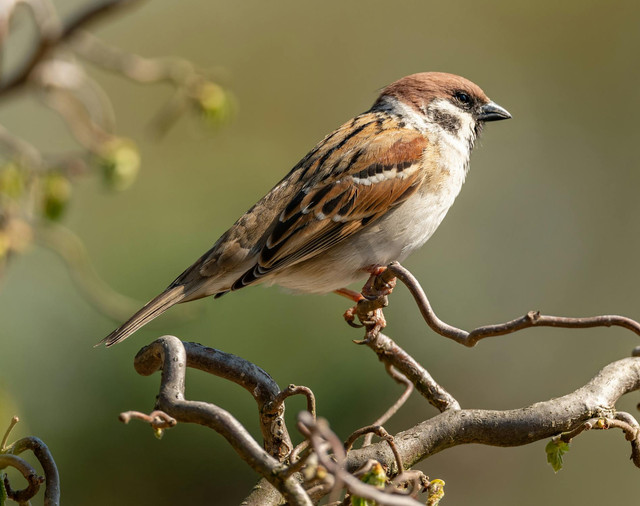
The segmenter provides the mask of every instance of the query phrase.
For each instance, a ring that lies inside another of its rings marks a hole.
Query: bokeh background
[[[570,317],[614,313],[640,318],[638,287],[640,166],[637,153],[640,106],[640,3],[632,1],[408,1],[299,2],[155,0],[96,25],[91,31],[110,43],[145,56],[176,55],[215,70],[220,81],[233,90],[239,104],[235,121],[220,130],[208,130],[192,117],[181,120],[160,143],[148,134],[147,123],[170,93],[166,85],[143,87],[94,68],[92,72],[114,100],[120,133],[137,140],[144,160],[141,175],[132,190],[115,194],[106,190],[98,178],[81,180],[64,223],[82,238],[99,273],[116,289],[143,302],[160,291],[302,157],[326,133],[371,105],[379,88],[404,75],[429,69],[458,73],[474,81],[514,116],[509,122],[489,124],[472,158],[471,172],[459,198],[433,239],[405,263],[421,281],[441,318],[464,329],[510,319],[532,309]],[[23,418],[13,437],[35,434],[48,443],[62,472],[63,504],[238,504],[257,479],[219,436],[201,427],[181,425],[158,442],[141,422],[124,426],[116,420],[120,411],[152,409],[159,377],[139,378],[131,365],[138,348],[167,332],[234,353],[259,364],[283,386],[294,382],[314,389],[319,410],[341,437],[372,421],[401,393],[371,352],[350,342],[361,335],[341,321],[347,303],[339,297],[291,296],[275,288],[251,288],[222,298],[191,303],[197,316],[184,321],[178,309],[111,350],[91,347],[117,325],[89,304],[71,281],[64,263],[51,250],[36,247],[13,260],[4,274],[0,294],[0,354],[1,428],[13,413]],[[468,350],[429,331],[404,288],[398,288],[386,313],[389,333],[467,408],[510,409],[568,393],[588,381],[604,364],[629,355],[639,338],[621,329],[566,330],[536,329],[485,341]],[[544,441],[521,448],[457,447],[420,464],[426,475],[446,480],[446,505],[632,503],[640,492],[640,474],[628,459],[630,449],[620,432],[590,432],[576,439],[558,475],[545,461]],[[75,147],[60,120],[27,95],[0,104],[0,121],[47,151]],[[217,402],[258,434],[254,401],[241,389],[194,371],[188,376],[187,397]],[[395,433],[436,413],[416,394],[387,427]],[[630,395],[617,408],[634,412],[639,397]],[[56,1],[62,12],[70,12],[83,1]],[[290,420],[305,403],[294,398],[287,407]]]

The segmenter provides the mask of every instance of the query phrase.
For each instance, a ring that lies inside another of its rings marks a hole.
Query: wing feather
[[[275,221],[258,257],[257,263],[235,282],[232,289],[237,289],[265,276],[318,255],[368,226],[404,201],[418,189],[425,172],[420,170],[428,140],[419,132],[407,129],[385,130],[383,135],[368,121],[349,130],[329,149],[320,155],[309,182],[294,195]],[[348,142],[358,135],[366,137],[365,141],[360,137],[356,146]],[[342,171],[331,169],[346,164]]]

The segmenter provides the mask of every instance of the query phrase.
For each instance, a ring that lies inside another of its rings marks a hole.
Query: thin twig
[[[519,318],[503,323],[479,327],[469,332],[452,326],[439,319],[433,310],[423,289],[415,277],[405,268],[396,262],[390,263],[387,269],[405,284],[416,301],[421,313],[429,327],[439,334],[466,346],[473,347],[479,340],[489,337],[504,335],[534,326],[539,327],[583,328],[620,326],[640,335],[640,323],[626,317],[615,315],[607,315],[579,318],[572,318],[546,315],[542,315],[537,311],[531,311]]]
[[[395,457],[397,469],[393,473],[400,473],[404,472],[404,467],[401,456],[395,444],[393,436],[388,433],[382,426],[375,425],[364,427],[355,431],[349,436],[344,444],[346,453],[350,451],[353,445],[358,438],[368,434],[375,434],[388,443],[389,446]]]
[[[275,398],[264,409],[270,412],[273,411],[277,411],[287,398],[298,394],[306,396],[307,401],[307,409],[315,419],[316,415],[316,403],[314,393],[307,387],[290,384],[286,389],[277,394]]]
[[[336,446],[337,437],[329,428],[325,420],[319,419],[314,421],[308,412],[300,412],[299,417],[299,426],[303,426],[309,431],[311,444],[316,451],[319,461],[335,478],[334,493],[343,482],[351,494],[375,501],[380,505],[397,506],[416,506],[421,504],[409,497],[389,494],[363,482],[345,470],[344,463],[344,449]],[[332,457],[325,451],[318,451],[324,442],[329,442],[333,453]],[[335,499],[331,496],[330,501]]]
[[[35,469],[23,459],[15,455],[7,454],[0,454],[0,470],[11,466],[21,473],[28,483],[26,488],[19,490],[14,490],[11,486],[6,475],[4,478],[4,485],[7,492],[7,496],[12,500],[21,504],[24,504],[36,495],[43,480],[38,475]]]
[[[371,425],[375,426],[378,425],[384,425],[404,404],[408,399],[413,391],[413,383],[405,376],[399,372],[391,365],[387,363],[385,365],[385,369],[390,376],[398,383],[405,385],[405,389],[396,402],[376,420]],[[365,436],[362,447],[368,446],[372,442],[373,433],[369,433]]]
[[[6,450],[9,453],[16,455],[20,454],[29,449],[38,460],[44,472],[45,478],[45,485],[44,506],[59,506],[60,500],[60,480],[58,470],[52,455],[45,443],[37,437],[30,436],[21,439],[11,444]]]
[[[3,453],[6,451],[6,444],[10,433],[17,423],[19,423],[19,417],[15,416],[13,416],[7,429],[5,432],[1,442],[0,443],[0,452]]]
[[[124,423],[127,424],[133,419],[142,421],[150,424],[153,429],[161,429],[176,427],[177,422],[174,418],[159,410],[155,410],[148,415],[137,411],[130,411],[124,412],[119,415],[119,420]]]

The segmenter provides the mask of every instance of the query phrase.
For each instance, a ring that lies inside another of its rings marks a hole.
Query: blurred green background
[[[490,97],[513,113],[509,122],[488,125],[472,157],[471,172],[455,206],[429,244],[404,263],[421,281],[441,319],[466,329],[510,319],[532,309],[570,317],[614,313],[640,318],[637,260],[640,253],[640,165],[637,160],[640,69],[640,4],[636,2],[556,1],[520,2],[344,1],[302,2],[155,0],[96,25],[92,31],[109,43],[146,56],[176,55],[216,70],[219,81],[233,90],[239,105],[235,122],[216,132],[207,131],[193,117],[183,119],[160,143],[147,133],[148,122],[169,95],[168,86],[141,86],[96,69],[91,71],[114,100],[120,133],[138,141],[144,161],[140,178],[131,190],[116,194],[106,191],[98,178],[80,181],[64,224],[82,237],[98,271],[115,289],[144,301],[156,294],[203,252],[325,134],[371,105],[379,88],[404,75],[429,69],[458,73],[478,83]],[[116,419],[121,410],[152,410],[159,377],[139,378],[131,364],[139,348],[162,334],[173,334],[246,357],[270,372],[280,385],[303,384],[315,390],[319,410],[341,437],[372,421],[401,394],[370,350],[351,344],[361,333],[346,326],[340,317],[348,305],[341,297],[291,296],[275,288],[251,288],[222,298],[191,303],[200,312],[186,323],[167,315],[112,350],[91,347],[119,323],[102,316],[75,288],[62,261],[50,251],[36,247],[9,264],[0,291],[0,391],[9,396],[24,423],[15,430],[13,438],[32,433],[46,441],[57,460],[62,478],[63,504],[238,504],[257,479],[218,435],[199,426],[181,425],[158,442],[143,423],[121,424]],[[628,355],[639,339],[624,329],[561,330],[537,329],[485,341],[468,350],[429,331],[404,288],[398,288],[386,313],[389,333],[467,408],[510,409],[568,393],[589,380],[603,365]],[[545,462],[544,441],[523,448],[457,447],[420,464],[425,474],[446,480],[446,505],[632,503],[640,492],[640,473],[628,459],[630,448],[620,432],[590,432],[576,439],[559,475]],[[60,120],[27,95],[0,104],[1,123],[48,151],[75,147]],[[187,397],[215,402],[231,411],[258,436],[256,411],[250,396],[235,386],[194,371],[187,377]],[[397,432],[436,413],[416,395],[386,427]],[[287,404],[292,435],[294,414],[305,405],[299,398]],[[631,394],[617,408],[634,412],[638,397]],[[55,2],[66,13],[84,2]],[[15,414],[2,405],[0,428]]]

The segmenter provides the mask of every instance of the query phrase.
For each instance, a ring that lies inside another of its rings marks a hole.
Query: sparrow
[[[279,183],[241,217],[217,240],[213,246],[161,293],[100,342],[108,347],[120,342],[175,304],[212,296],[216,298],[244,287],[260,283],[275,284],[294,292],[321,294],[334,291],[344,295],[352,292],[342,288],[372,273],[393,261],[401,261],[427,241],[440,224],[459,193],[468,171],[470,156],[474,143],[486,122],[511,118],[509,112],[489,99],[479,86],[462,77],[446,73],[426,72],[407,76],[385,87],[371,108],[347,122],[321,140]]]

